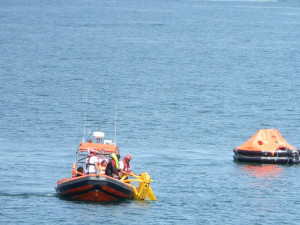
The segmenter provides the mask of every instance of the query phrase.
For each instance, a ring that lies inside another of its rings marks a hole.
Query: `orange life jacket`
[[[100,166],[100,174],[105,174],[106,167],[104,167]]]

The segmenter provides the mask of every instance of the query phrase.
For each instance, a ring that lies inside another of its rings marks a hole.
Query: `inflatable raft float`
[[[233,149],[234,154],[233,158],[238,161],[249,162],[263,163],[286,164],[291,164],[300,163],[300,150],[294,147],[287,142],[280,134],[277,129],[261,129],[255,134],[247,141],[243,144]]]

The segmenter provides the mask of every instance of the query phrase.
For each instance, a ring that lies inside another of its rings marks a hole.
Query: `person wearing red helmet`
[[[99,157],[97,156],[97,152],[93,150],[91,150],[90,153],[91,153],[88,157],[86,161],[86,174],[96,174],[99,169]]]
[[[132,176],[135,175],[139,176],[131,170],[130,166],[130,162],[132,159],[131,155],[127,154],[121,162],[120,160],[120,172],[124,175]]]

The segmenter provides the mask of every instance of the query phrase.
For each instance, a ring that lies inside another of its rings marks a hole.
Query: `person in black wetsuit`
[[[120,179],[119,170],[119,165],[118,158],[115,153],[111,154],[111,158],[108,163],[106,167],[105,174],[105,175],[118,179]]]

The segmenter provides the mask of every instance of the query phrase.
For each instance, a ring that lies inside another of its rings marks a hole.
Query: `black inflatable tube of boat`
[[[279,157],[273,156],[273,157],[255,156],[247,156],[239,154],[236,154],[233,156],[234,160],[235,160],[243,162],[251,162],[262,163],[281,164],[293,164],[300,163],[300,158],[298,157]]]
[[[300,154],[300,150],[298,149],[294,150],[286,149],[279,149],[274,152],[274,155],[272,155],[272,152],[268,151],[255,151],[243,150],[235,148],[233,151],[235,154],[239,154],[245,156],[251,156],[274,157],[298,157]]]

